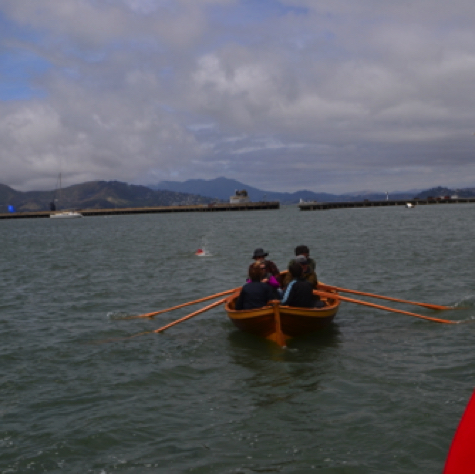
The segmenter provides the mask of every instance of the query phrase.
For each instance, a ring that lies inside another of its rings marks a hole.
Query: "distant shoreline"
[[[81,214],[86,217],[93,216],[103,216],[143,214],[164,213],[189,212],[226,212],[245,211],[272,210],[280,208],[280,202],[250,202],[237,204],[223,203],[197,205],[179,206],[169,206],[130,208],[98,209],[80,209]],[[0,214],[0,219],[38,218],[48,218],[55,212],[47,211],[38,211],[36,212],[22,212],[4,213]]]
[[[463,203],[475,203],[475,198],[460,198],[443,198],[421,199],[399,200],[383,200],[375,201],[367,200],[356,202],[358,201],[330,202],[303,202],[298,205],[301,211],[338,209],[347,208],[365,208],[378,207],[401,206],[405,206],[409,203],[413,208],[422,205],[452,204]]]

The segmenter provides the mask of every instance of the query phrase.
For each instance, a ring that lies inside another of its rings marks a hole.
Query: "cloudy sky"
[[[225,176],[265,190],[290,191],[305,189],[335,193],[365,190],[392,191],[438,186],[460,187],[475,186],[475,2],[471,0],[402,0],[391,2],[371,0],[0,0],[0,182],[19,190],[53,189],[61,167],[66,186],[91,180],[118,180],[136,184],[152,184],[164,180],[208,179]]]

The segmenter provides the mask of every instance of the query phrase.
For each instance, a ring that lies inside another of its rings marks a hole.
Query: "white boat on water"
[[[58,195],[58,199],[53,198],[53,200],[50,204],[50,210],[53,212],[50,214],[50,218],[62,219],[81,218],[84,216],[80,212],[74,211],[62,210],[64,211],[57,211],[56,202],[61,202],[62,198],[62,191],[61,174],[61,170],[58,177],[57,187]]]
[[[58,218],[65,219],[78,218],[82,218],[83,216],[82,214],[76,211],[62,211],[52,214],[50,214],[50,218],[55,218],[60,219]]]
[[[414,205],[412,203],[408,202],[406,202],[405,207],[408,208],[414,208]]]

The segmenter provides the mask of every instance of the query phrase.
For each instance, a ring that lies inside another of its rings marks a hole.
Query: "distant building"
[[[230,197],[230,203],[233,204],[237,204],[251,202],[247,192],[244,188],[244,190],[236,190],[234,195]]]

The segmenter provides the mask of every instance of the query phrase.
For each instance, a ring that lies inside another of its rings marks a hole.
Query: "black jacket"
[[[274,296],[272,287],[266,283],[258,282],[249,282],[244,285],[238,298],[236,304],[236,310],[251,309],[259,308],[267,305],[268,301],[273,299]]]
[[[282,301],[283,305],[298,307],[310,308],[314,307],[315,303],[315,299],[313,295],[313,285],[305,279],[298,279],[293,283],[286,301]]]

